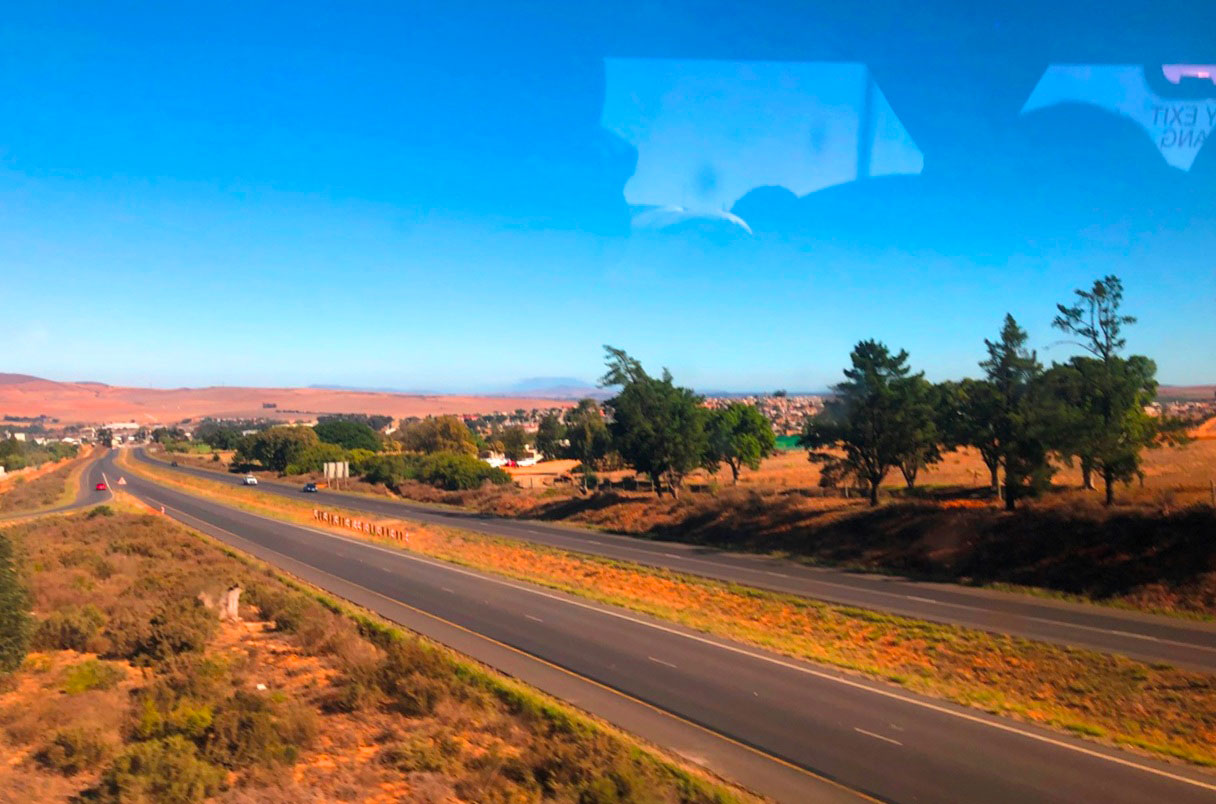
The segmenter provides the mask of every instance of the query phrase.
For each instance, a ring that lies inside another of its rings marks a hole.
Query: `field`
[[[1216,764],[1216,677],[1089,652],[794,597],[454,529],[396,523],[409,532],[408,543],[389,543],[418,553],[624,607],[782,653],[865,674],[958,703],[1199,764]],[[230,486],[140,466],[130,469],[154,474],[158,480],[240,508],[319,527],[307,502],[241,494]],[[353,518],[370,519],[366,514],[344,512]],[[359,532],[329,528],[350,536]]]
[[[0,676],[0,799],[8,801],[369,801],[582,801],[731,802],[749,798],[630,740],[627,736],[445,650],[302,587],[167,520],[121,504],[67,517],[46,517],[0,531],[14,545],[35,616],[32,650],[15,673]],[[211,606],[234,583],[242,588],[240,621],[222,621]]]
[[[0,517],[9,517],[23,513],[32,513],[72,502],[75,496],[78,479],[90,457],[87,450],[75,458],[24,472],[9,480],[0,487]]]
[[[222,387],[163,389],[122,387],[89,382],[57,382],[33,377],[0,374],[0,413],[18,416],[48,415],[65,423],[90,423],[124,421],[166,424],[202,417],[308,419],[319,413],[365,413],[403,417],[448,414],[485,413],[567,405],[569,401],[532,397],[449,395],[426,395],[299,388],[272,388]],[[263,408],[264,403],[274,404],[275,408]]]

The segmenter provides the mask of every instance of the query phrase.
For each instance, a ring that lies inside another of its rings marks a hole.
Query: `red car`
[[[105,482],[98,482],[95,487],[97,491],[103,491],[107,490],[107,486]]]

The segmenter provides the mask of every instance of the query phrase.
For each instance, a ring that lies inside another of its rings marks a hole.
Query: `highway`
[[[1148,759],[907,693],[898,688],[846,675],[618,609],[354,539],[245,512],[166,487],[114,467],[112,454],[102,462],[109,479],[125,475],[125,491],[187,524],[568,701],[646,738],[702,763],[756,791],[784,801],[845,801],[867,796],[888,801],[1216,802],[1216,776]]]
[[[941,583],[921,582],[893,576],[856,573],[830,568],[811,567],[791,561],[676,542],[658,541],[536,521],[505,518],[328,490],[304,496],[297,485],[263,481],[259,486],[246,488],[251,493],[275,494],[380,515],[469,530],[664,568],[816,599],[1112,653],[1209,672],[1216,672],[1216,623],[1187,620],[1099,606]],[[175,471],[239,486],[239,476],[192,467],[174,467]],[[134,457],[168,469],[168,463],[149,457],[141,448]]]

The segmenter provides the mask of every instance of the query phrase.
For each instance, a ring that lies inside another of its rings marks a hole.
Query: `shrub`
[[[112,663],[91,659],[69,669],[64,679],[63,691],[68,694],[79,694],[96,689],[110,689],[125,677],[125,671]]]
[[[362,679],[351,676],[345,676],[335,683],[324,703],[325,709],[330,712],[352,713],[368,707],[376,703],[380,700],[379,690],[373,685]]]
[[[203,753],[210,761],[231,768],[293,762],[300,751],[315,739],[316,725],[312,710],[297,706],[290,706],[271,697],[241,690],[218,706],[205,738]]]
[[[41,765],[69,776],[100,766],[110,753],[111,745],[98,732],[81,728],[71,728],[57,731],[47,745],[34,754],[34,759]]]
[[[114,516],[114,510],[107,504],[103,504],[95,507],[90,510],[86,517],[88,519],[93,519],[99,517],[110,517]]]
[[[218,626],[216,616],[194,599],[172,601],[163,605],[146,621],[134,613],[112,621],[105,632],[113,645],[113,655],[125,658],[141,658],[152,661],[162,661],[181,653],[201,650],[211,638]]]
[[[403,772],[420,772],[449,773],[453,768],[460,751],[458,742],[447,736],[434,738],[418,735],[404,741],[390,745],[382,750],[378,758],[380,762]]]
[[[320,604],[300,594],[287,592],[263,594],[255,590],[251,597],[257,600],[257,605],[264,618],[274,622],[276,631],[293,633],[298,631],[306,621],[318,615],[321,610]]]
[[[72,650],[80,652],[86,651],[106,621],[105,615],[92,604],[87,604],[83,608],[71,606],[52,612],[48,617],[39,623],[34,635],[33,644],[38,650]]]
[[[31,619],[28,612],[28,597],[27,592],[18,575],[13,556],[11,543],[4,534],[0,534],[0,674],[11,672],[20,666],[26,654],[29,642]]]
[[[510,482],[510,475],[501,469],[492,467],[487,463],[473,456],[454,452],[439,452],[421,457],[417,467],[417,479],[448,490],[464,490],[477,488],[485,481],[495,484],[502,484]]]
[[[224,770],[202,759],[193,743],[180,736],[172,736],[164,739],[136,743],[121,754],[104,774],[94,793],[98,800],[107,802],[154,801],[166,804],[187,804],[204,800],[220,791],[226,774]]]
[[[83,547],[79,547],[62,554],[59,559],[60,563],[66,567],[83,567],[89,569],[96,578],[104,580],[112,576],[114,572],[114,566],[102,556],[92,550]]]

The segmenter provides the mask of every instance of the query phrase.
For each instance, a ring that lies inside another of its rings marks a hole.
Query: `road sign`
[[[125,478],[120,476],[120,477],[117,482],[117,485],[125,485],[127,484],[125,480]]]

